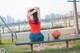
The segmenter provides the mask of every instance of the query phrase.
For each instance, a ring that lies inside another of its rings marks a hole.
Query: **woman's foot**
[[[45,49],[44,46],[44,44],[39,44],[38,49],[40,51]]]

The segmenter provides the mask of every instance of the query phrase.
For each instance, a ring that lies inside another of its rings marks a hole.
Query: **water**
[[[29,24],[21,24],[20,26],[19,25],[9,26],[10,29],[13,31],[19,31],[19,29],[20,29],[21,32],[22,30],[29,30],[30,28]],[[41,27],[52,27],[52,22],[43,22],[41,23]],[[64,26],[64,23],[65,21],[64,20],[60,20],[55,22],[53,21],[53,27],[55,24],[60,24]],[[70,20],[70,25],[74,25],[74,20]],[[9,30],[6,27],[4,29],[5,34],[6,32],[9,32]],[[77,20],[80,21],[80,18]],[[79,28],[80,28],[80,24],[79,24]],[[3,30],[1,31],[3,33]],[[19,27],[21,27],[19,28]]]

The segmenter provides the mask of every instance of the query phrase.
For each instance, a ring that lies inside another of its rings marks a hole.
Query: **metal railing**
[[[13,33],[11,30],[5,22],[1,16],[0,17],[0,18],[6,27],[7,27],[11,34],[12,39],[12,43],[14,41],[14,37],[17,39],[17,35],[16,32],[14,36],[14,31]]]

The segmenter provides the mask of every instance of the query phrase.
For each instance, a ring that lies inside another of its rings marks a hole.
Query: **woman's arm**
[[[38,7],[35,7],[31,9],[35,9],[31,12],[30,12],[29,16],[31,16],[33,13],[38,12],[39,7],[38,9]]]
[[[39,7],[35,7],[33,8],[38,11],[37,12],[38,19],[40,19],[40,8]]]
[[[41,18],[39,17],[40,15],[39,8],[37,7],[33,7],[35,8],[32,8],[28,10],[27,19],[29,19],[32,14],[36,12],[38,12],[38,18]],[[34,9],[31,13],[30,10],[32,9]]]
[[[38,12],[37,15],[38,15],[38,19],[40,19],[40,7],[37,12]]]
[[[28,10],[27,15],[27,20],[29,20],[30,16],[29,17],[30,11],[31,10]]]

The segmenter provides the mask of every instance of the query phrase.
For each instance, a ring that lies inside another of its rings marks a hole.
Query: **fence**
[[[70,21],[70,24],[69,21],[67,20],[67,22],[64,21],[62,23],[60,20],[59,22],[55,23],[53,22],[53,23],[52,22],[49,22],[49,23],[43,23],[41,24],[41,28],[53,27],[53,26],[64,26],[64,27],[71,27],[71,26],[74,26],[74,21]],[[28,24],[25,24],[25,25],[20,25],[20,24],[15,26],[8,27],[11,29],[11,31],[15,32],[18,31],[19,33],[20,31],[29,31],[30,30],[30,28]],[[4,33],[9,33],[9,30],[6,27],[3,27],[1,28],[1,33],[5,34]],[[79,21],[80,22],[80,21]],[[79,24],[80,25],[80,24]],[[80,26],[79,27],[80,27]]]

